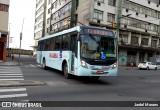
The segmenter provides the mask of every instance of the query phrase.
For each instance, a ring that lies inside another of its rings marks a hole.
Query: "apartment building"
[[[42,39],[42,36],[45,36],[45,32],[44,34],[45,28],[44,29],[45,25],[46,13],[45,15],[46,11],[46,2],[48,1],[44,0],[36,0],[36,4],[35,15],[35,24],[34,33],[35,45],[33,46],[34,48],[34,52],[38,51],[37,50],[38,41],[41,37]]]
[[[0,0],[0,60],[5,61],[6,61],[6,50],[7,44],[8,30],[8,22],[9,18],[8,20],[9,16],[9,0]]]
[[[46,18],[41,21],[45,22],[44,32],[46,36],[47,35],[52,34],[65,29],[69,27],[66,26],[66,19],[71,19],[74,25],[88,25],[100,27],[113,30],[117,36],[119,41],[119,65],[130,65],[132,62],[135,66],[140,62],[150,60],[150,57],[160,54],[160,25],[159,27],[160,21],[160,4],[159,0],[47,0],[46,5]],[[115,28],[112,27],[112,22],[115,22]],[[122,61],[122,57],[126,59]]]

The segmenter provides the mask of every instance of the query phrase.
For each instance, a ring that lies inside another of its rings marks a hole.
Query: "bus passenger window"
[[[61,48],[62,36],[61,38],[60,36],[56,38],[55,47],[56,50],[60,50]]]
[[[62,50],[68,50],[69,48],[69,40],[70,40],[68,35],[64,35],[63,38],[62,46]]]

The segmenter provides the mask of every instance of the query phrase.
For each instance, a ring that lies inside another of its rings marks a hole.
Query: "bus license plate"
[[[98,69],[97,74],[104,74],[104,71],[100,70],[99,71]]]

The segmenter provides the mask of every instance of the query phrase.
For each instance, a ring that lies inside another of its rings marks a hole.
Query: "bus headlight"
[[[116,68],[117,67],[117,63],[115,63],[112,65],[112,69]]]
[[[81,66],[85,68],[88,68],[86,63],[83,59],[81,62]]]

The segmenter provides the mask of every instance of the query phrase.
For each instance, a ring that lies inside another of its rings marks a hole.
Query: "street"
[[[3,98],[2,96],[2,92],[0,91],[1,95],[0,96],[0,100],[3,101],[156,101],[160,100],[160,90],[159,86],[160,82],[160,70],[138,70],[134,68],[129,69],[123,68],[119,69],[119,73],[117,77],[102,77],[98,80],[97,81],[93,81],[89,78],[85,77],[74,77],[71,79],[65,79],[62,73],[58,71],[51,69],[47,70],[43,70],[41,66],[40,65],[36,63],[36,58],[31,57],[27,56],[21,56],[21,64],[19,72],[20,74],[21,72],[25,82],[26,81],[31,80],[36,81],[40,81],[45,83],[45,85],[39,86],[35,86],[15,87],[0,88],[3,89],[9,89],[16,94],[15,92],[19,90],[20,95],[19,96]],[[15,56],[15,60],[19,61],[18,60],[18,56]],[[6,91],[3,95],[7,95]],[[17,68],[19,67],[15,67],[13,68]],[[8,90],[10,93],[12,92]]]

